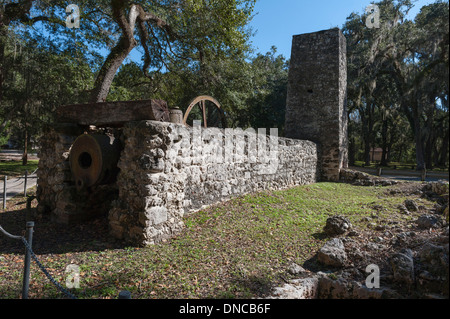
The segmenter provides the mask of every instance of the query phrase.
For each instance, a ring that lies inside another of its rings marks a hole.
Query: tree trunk
[[[2,10],[5,8],[0,8],[0,105],[3,99],[3,90],[4,68],[4,56],[5,48],[6,44],[7,28],[5,21],[4,11]]]
[[[447,161],[448,152],[449,142],[449,130],[446,130],[445,136],[443,137],[441,151],[439,158],[439,165],[441,168],[445,168]]]
[[[373,129],[374,124],[373,119],[373,115],[374,105],[371,103],[369,107],[368,122],[367,139],[367,143],[366,148],[368,152],[366,159],[366,165],[370,165],[370,152],[372,146],[372,150],[373,151],[375,147]],[[374,157],[374,153],[372,152],[372,161]]]
[[[423,141],[422,134],[422,128],[420,124],[420,116],[418,111],[418,107],[416,104],[413,108],[414,118],[413,117],[414,125],[414,135],[416,151],[416,170],[420,171],[426,168],[425,164],[424,153]]]
[[[24,147],[22,159],[22,164],[23,166],[27,165],[28,159],[28,131],[25,127],[24,138]],[[26,128],[26,125],[25,126]]]
[[[7,34],[6,29],[7,31],[6,26],[2,25],[2,23],[0,20],[0,104],[3,99],[3,83],[5,76],[5,72],[4,63],[5,65],[4,55],[6,44]]]
[[[388,124],[388,120],[386,119],[386,115],[383,115],[382,130],[382,154],[380,166],[387,166],[387,142]]]
[[[402,108],[404,111],[409,123],[413,133],[416,151],[416,170],[420,171],[425,169],[424,151],[423,142],[423,132],[421,124],[421,112],[419,102],[417,101],[417,97],[414,95],[409,98],[404,98],[402,101]],[[410,108],[407,108],[409,104]],[[414,92],[418,91],[416,89]]]
[[[134,36],[136,21],[141,33],[143,47],[146,49],[145,41],[149,39],[143,22],[150,22],[154,23],[161,28],[171,36],[175,35],[165,21],[150,13],[145,11],[139,4],[131,4],[126,0],[111,0],[113,17],[122,31],[122,35],[117,44],[111,51],[101,69],[94,84],[94,88],[91,92],[90,103],[105,102],[109,92],[110,87],[117,71],[125,59],[137,44],[137,42]],[[145,70],[148,65],[148,50],[146,50],[146,55]],[[126,13],[129,6],[128,15]]]
[[[365,165],[368,166],[370,165],[370,143],[367,138],[365,141],[364,148],[364,157]]]
[[[397,160],[398,162],[402,162],[403,161],[403,157],[404,145],[402,144],[401,143],[400,147]]]
[[[432,169],[433,163],[432,158],[433,160],[433,152],[434,146],[436,142],[436,138],[434,133],[435,111],[434,101],[432,99],[429,106],[426,115],[427,119],[425,124],[426,126],[426,135],[424,140],[425,144],[424,156],[425,160],[425,164],[427,169]]]
[[[368,123],[367,119],[365,115],[361,114],[362,126],[362,132],[364,144],[364,161],[366,166],[369,166],[370,164],[370,137],[368,127]]]
[[[355,141],[354,137],[351,137],[349,140],[349,151],[348,149],[349,155],[349,166],[354,166],[355,164]]]
[[[347,135],[348,133],[348,156],[349,166],[354,166],[355,162],[355,143],[353,129],[353,125],[350,123],[352,123],[350,119],[350,112],[347,112],[347,116],[348,130]]]
[[[111,84],[115,76],[117,71],[122,64],[125,59],[132,50],[137,44],[133,38],[130,42],[126,37],[122,36],[119,41],[117,45],[112,49],[101,69],[95,81],[94,88],[91,93],[90,103],[105,102],[109,92]]]
[[[388,144],[387,145],[387,158],[386,160],[388,164],[392,161],[392,156],[393,152],[392,151],[392,147],[396,138],[396,130],[392,127],[390,131],[390,135]]]
[[[424,154],[425,160],[425,164],[427,169],[432,169],[433,165],[433,152],[435,141],[436,140],[432,137],[434,136],[429,136],[425,145],[425,150]]]
[[[435,167],[439,167],[439,162],[440,156],[437,140],[434,144],[433,149],[433,166]]]

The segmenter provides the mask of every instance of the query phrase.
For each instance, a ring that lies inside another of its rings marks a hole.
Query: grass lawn
[[[12,161],[0,162],[0,179],[4,180],[3,179],[5,175],[9,177],[13,177],[22,176],[24,175],[26,170],[30,173],[36,170],[38,166],[38,160],[28,160],[28,161],[27,165],[23,166],[21,161]]]
[[[267,295],[274,285],[279,285],[292,278],[287,269],[292,262],[314,268],[313,256],[328,238],[322,231],[328,217],[338,214],[348,217],[356,230],[367,229],[367,222],[363,219],[376,213],[378,224],[394,220],[410,224],[417,216],[400,214],[395,207],[406,199],[401,195],[389,195],[389,187],[367,187],[336,183],[318,183],[280,191],[268,191],[239,197],[185,217],[186,228],[180,235],[164,243],[143,248],[121,246],[107,237],[107,220],[103,219],[87,224],[71,227],[51,224],[44,221],[37,221],[33,241],[34,250],[41,262],[60,283],[64,284],[66,279],[65,268],[72,263],[80,266],[80,288],[72,291],[79,299],[106,298],[116,298],[120,290],[129,290],[134,298],[252,298]],[[23,261],[23,245],[0,235],[0,297],[5,298],[20,298]],[[64,298],[33,262],[31,269],[30,298]],[[24,198],[10,202],[6,213],[0,214],[0,224],[11,233],[20,233],[26,223],[23,219]],[[375,204],[384,206],[382,212],[373,208]],[[434,204],[424,199],[421,204],[427,206]]]

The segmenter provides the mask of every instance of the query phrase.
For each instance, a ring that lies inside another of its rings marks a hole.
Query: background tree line
[[[173,0],[131,1],[121,0],[77,0],[81,14],[80,29],[69,29],[65,27],[66,7],[71,1],[49,0],[5,0],[0,10],[0,143],[13,136],[25,150],[29,141],[38,139],[44,126],[52,124],[54,111],[60,105],[90,102],[160,98],[185,110],[193,98],[200,95],[210,95],[216,98],[224,108],[228,126],[279,128],[283,134],[289,61],[273,48],[267,53],[256,53],[251,46],[252,30],[248,27],[252,17],[255,0]],[[418,168],[448,167],[449,120],[448,110],[448,2],[438,1],[422,8],[413,21],[405,18],[412,5],[410,0],[386,0],[376,3],[380,9],[380,28],[367,28],[365,13],[351,13],[342,27],[348,45],[348,91],[350,162],[363,161],[369,165],[371,148],[383,148],[382,166],[392,162],[415,162]],[[127,59],[133,48],[142,54],[141,62]]]
[[[347,37],[349,86],[348,90],[350,158],[350,165],[356,160],[361,160],[369,165],[371,148],[382,147],[381,166],[393,161],[416,163],[417,170],[448,166],[449,120],[448,116],[449,62],[449,2],[439,1],[423,7],[413,21],[405,18],[412,5],[410,0],[391,1],[385,0],[377,3],[380,10],[380,28],[369,28],[365,26],[366,14],[351,13],[343,27],[343,31]]]

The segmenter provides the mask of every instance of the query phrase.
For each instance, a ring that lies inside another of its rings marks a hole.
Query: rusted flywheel
[[[208,127],[207,119],[209,114],[208,115],[208,111],[207,102],[213,104],[213,107],[217,108],[218,113],[220,117],[220,121],[223,128],[227,127],[226,126],[226,123],[223,110],[220,105],[218,101],[212,97],[204,95],[205,96],[199,96],[194,99],[190,104],[185,113],[183,120],[183,124],[188,125],[187,122],[189,114],[193,108],[197,105],[198,105],[202,113],[202,117],[203,121],[202,121],[204,128]]]
[[[76,139],[71,148],[69,155],[70,168],[75,181],[76,187],[79,190],[98,184],[105,184],[114,180],[118,172],[117,165],[120,155],[120,149],[119,140],[111,136],[100,134],[83,134]]]

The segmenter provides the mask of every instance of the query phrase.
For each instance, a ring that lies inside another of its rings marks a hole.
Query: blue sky
[[[290,59],[291,51],[292,36],[299,34],[319,31],[336,27],[342,27],[345,22],[347,17],[353,12],[364,13],[367,6],[378,1],[368,0],[257,0],[254,12],[254,17],[250,24],[250,26],[255,34],[251,39],[256,54],[260,53],[264,54],[270,50],[272,46],[277,46],[277,53],[282,55]],[[413,19],[422,6],[435,2],[435,0],[412,0],[415,6],[410,11],[408,18]],[[127,60],[133,60],[140,63],[142,56],[136,47],[128,56]]]
[[[368,5],[374,2],[373,0],[317,0],[313,1],[309,0],[258,0],[255,7],[256,14],[250,26],[256,31],[256,35],[252,39],[253,45],[258,53],[267,53],[273,45],[277,47],[278,53],[283,55],[288,59],[290,56],[291,44],[293,35],[318,31],[335,27],[342,27],[351,12],[363,13]],[[413,19],[423,5],[434,3],[434,0],[417,0],[408,18]]]

